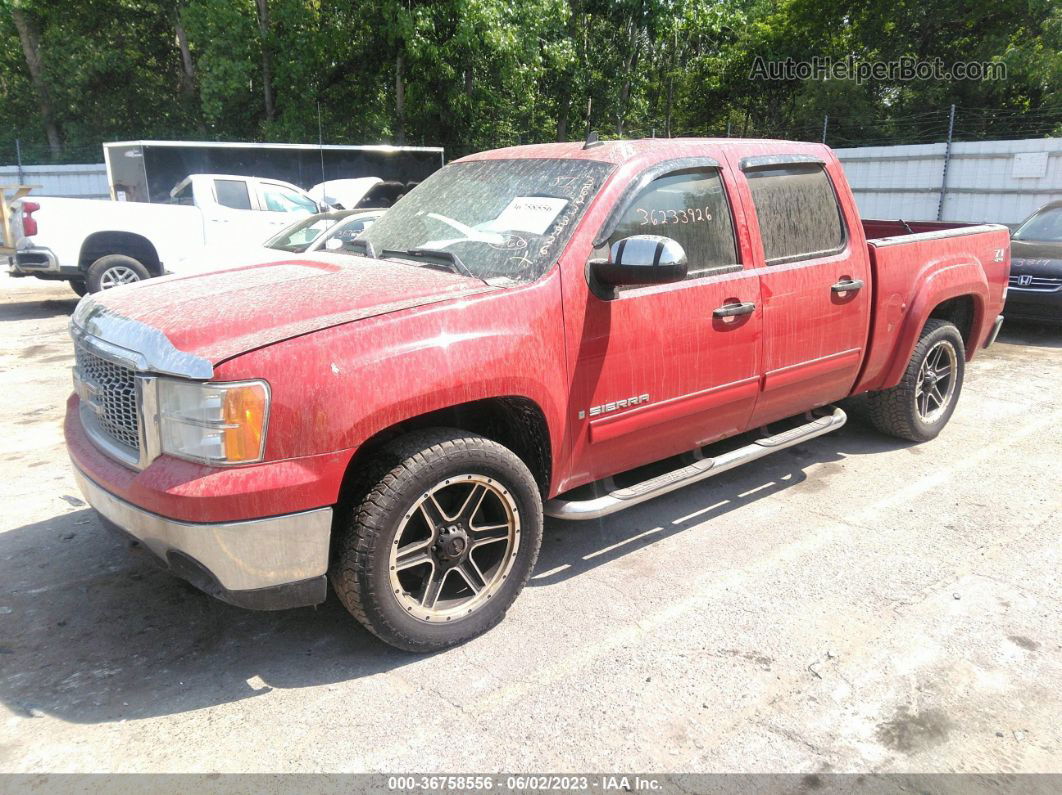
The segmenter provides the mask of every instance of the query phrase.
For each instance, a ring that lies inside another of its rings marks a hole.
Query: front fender
[[[271,460],[355,449],[379,432],[397,424],[440,409],[487,398],[520,397],[536,403],[547,420],[555,468],[564,450],[562,412],[566,391],[566,372],[556,276],[549,275],[535,284],[395,312],[329,328],[252,351],[217,365],[215,379],[266,378],[272,392],[266,459]]]

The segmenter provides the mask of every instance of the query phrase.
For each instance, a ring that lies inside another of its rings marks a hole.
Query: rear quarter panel
[[[1009,229],[998,225],[981,225],[900,237],[867,240],[867,244],[874,281],[874,303],[866,362],[853,394],[889,388],[899,383],[923,327],[935,308],[945,301],[962,296],[971,296],[974,309],[966,353],[967,360],[972,359],[985,340],[997,315],[1001,312],[1010,267]]]

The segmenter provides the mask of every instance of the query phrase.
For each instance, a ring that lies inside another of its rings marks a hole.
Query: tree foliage
[[[450,156],[503,144],[581,138],[589,127],[615,136],[734,134],[819,138],[827,115],[831,143],[939,140],[949,104],[959,105],[958,136],[1044,135],[1062,121],[1062,6],[1051,0],[998,0],[973,6],[953,0],[526,0],[84,0],[0,0],[0,152],[9,153],[17,137],[27,153],[81,160],[102,141],[129,138],[308,141],[351,143],[403,142],[446,146]],[[923,60],[999,62],[1007,66],[1006,80],[897,80],[749,79],[756,59],[805,61],[813,56],[866,62],[910,57]]]

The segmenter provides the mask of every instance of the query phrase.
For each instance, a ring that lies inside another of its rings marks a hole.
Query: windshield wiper
[[[381,256],[386,257],[394,257],[422,261],[430,265],[441,266],[457,274],[483,281],[484,280],[471,271],[461,260],[458,256],[451,252],[443,250],[420,248],[413,248],[406,250],[383,249]]]

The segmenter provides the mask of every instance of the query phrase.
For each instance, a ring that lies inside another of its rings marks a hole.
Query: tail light
[[[33,202],[23,201],[21,206],[22,208],[22,220],[23,236],[30,237],[36,235],[38,231],[37,221],[32,218],[32,214],[40,209],[40,204]]]

